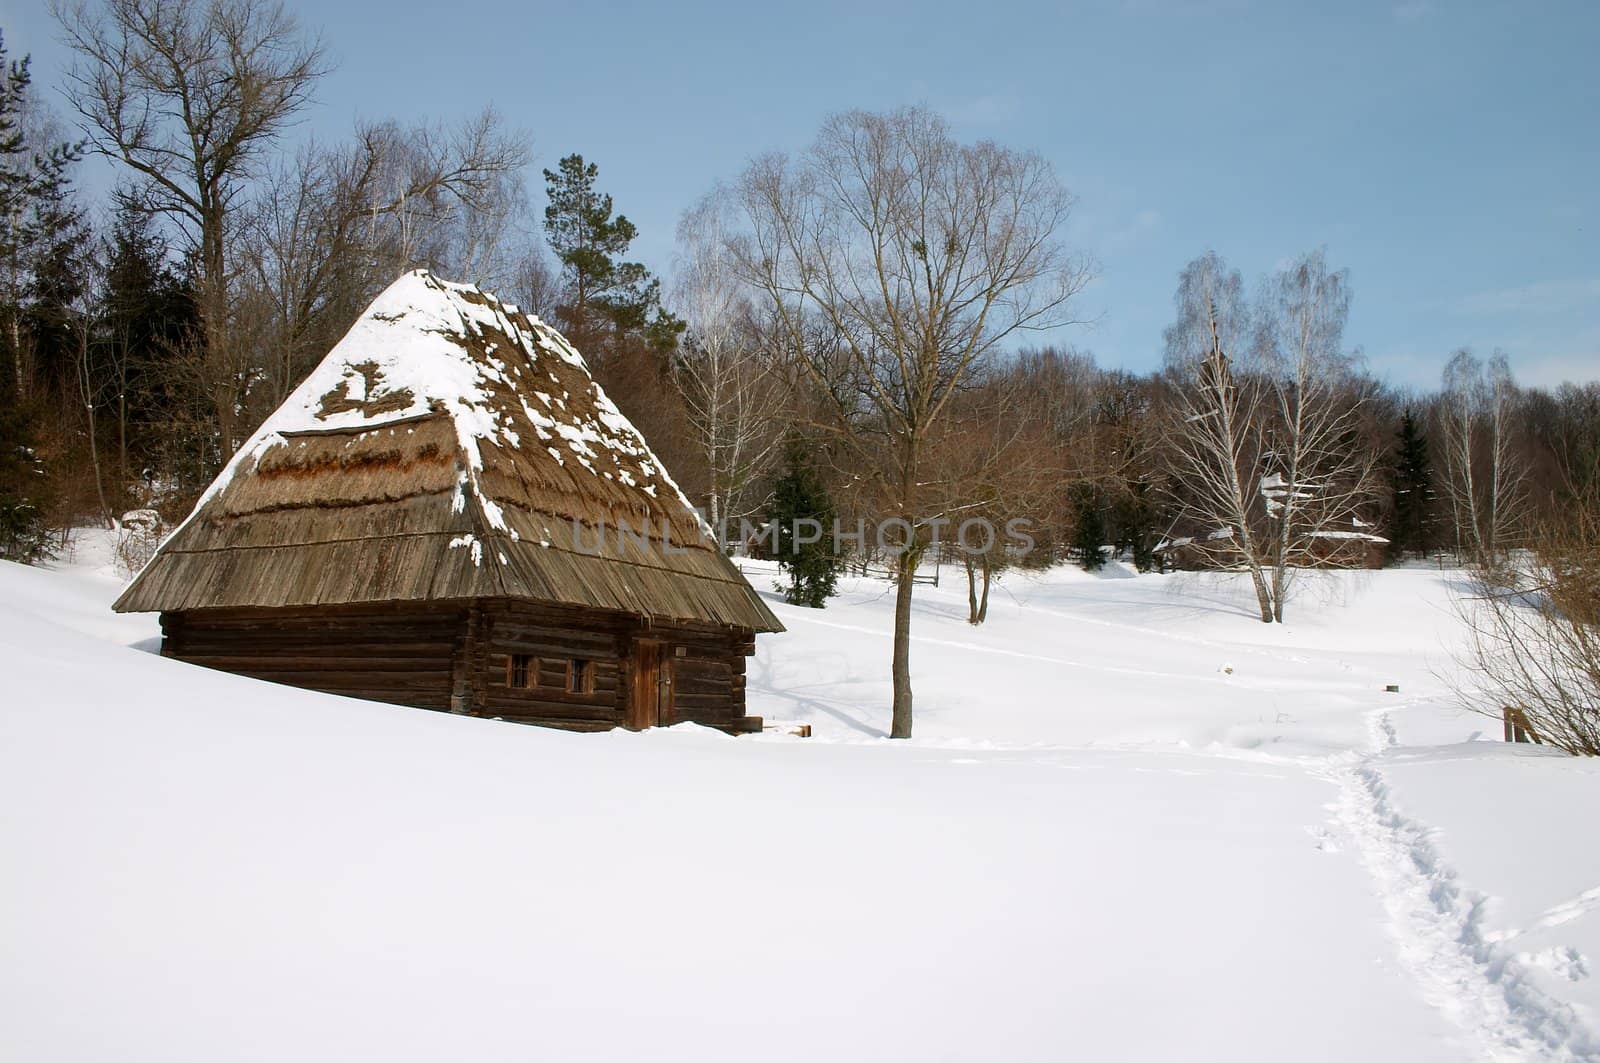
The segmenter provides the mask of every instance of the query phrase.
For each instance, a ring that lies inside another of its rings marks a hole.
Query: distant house
[[[579,354],[549,326],[470,286],[448,283],[420,271],[405,275],[380,296],[299,389],[261,426],[114,605],[122,612],[160,611],[166,656],[296,686],[425,708],[582,730],[647,727],[691,720],[731,732],[758,730],[762,721],[745,715],[745,663],[757,634],[783,628],[736,569],[703,533],[698,517],[639,434],[593,382]]]

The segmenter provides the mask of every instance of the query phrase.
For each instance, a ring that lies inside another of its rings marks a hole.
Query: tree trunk
[[[98,502],[103,520],[108,528],[115,528],[115,523],[112,517],[106,498],[96,436],[96,420],[92,403],[87,405],[88,432],[91,456],[91,468],[95,483]]]
[[[125,371],[119,385],[118,408],[118,485],[119,497],[126,501],[130,493],[128,467],[128,427],[127,384]]]
[[[1253,560],[1247,561],[1257,598],[1261,622],[1269,624],[1273,622],[1273,613],[1271,592],[1259,564]]]
[[[225,466],[234,455],[241,383],[234,372],[228,324],[228,301],[222,209],[213,203],[214,194],[204,197],[201,215],[202,275],[200,279],[200,305],[202,330],[206,347],[203,357],[209,379],[217,431],[220,464]]]
[[[893,700],[891,738],[906,739],[912,737],[912,708],[913,696],[911,684],[909,650],[912,598],[917,557],[913,544],[907,544],[906,549],[897,557],[897,582],[894,625],[892,670],[893,682]]]
[[[919,440],[914,432],[904,440],[900,470],[899,501],[906,534],[895,560],[897,580],[892,665],[893,695],[891,738],[910,738],[912,734],[912,691],[910,671],[910,638],[912,597],[915,584],[914,578],[920,557],[916,517],[919,458]]]
[[[977,623],[982,625],[986,620],[993,569],[988,557],[984,556],[981,563],[982,571],[982,588],[977,615]]]
[[[22,338],[20,326],[20,311],[13,310],[8,316],[8,329],[10,336],[13,361],[11,368],[14,375],[15,393],[19,402],[27,400],[29,390],[22,349]]]
[[[1288,579],[1287,569],[1289,553],[1289,514],[1286,508],[1291,500],[1286,499],[1282,526],[1275,543],[1276,555],[1273,560],[1271,587],[1272,610],[1273,622],[1281,623]],[[1298,488],[1290,487],[1291,492]]]
[[[963,553],[963,560],[967,581],[969,612],[968,623],[974,625],[981,624],[982,618],[977,593],[975,567],[970,553]],[[985,597],[988,589],[985,585]]]
[[[97,428],[93,397],[94,391],[91,374],[89,338],[89,322],[80,320],[76,323],[79,330],[79,364],[81,392],[86,412],[91,463],[91,468],[102,518],[109,529],[115,527],[105,495],[100,458],[98,453]]]

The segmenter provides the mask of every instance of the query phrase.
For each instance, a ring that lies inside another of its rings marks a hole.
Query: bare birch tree
[[[726,522],[752,513],[763,500],[749,498],[749,489],[771,465],[783,437],[780,413],[785,394],[757,319],[751,288],[741,279],[729,245],[730,231],[726,193],[718,190],[684,213],[678,227],[679,259],[672,292],[672,308],[688,325],[688,333],[671,363],[673,381],[682,395],[690,426],[709,472],[708,519],[720,536]]]
[[[1322,251],[1307,254],[1271,279],[1253,312],[1244,300],[1240,278],[1211,253],[1190,264],[1180,279],[1178,323],[1167,332],[1168,364],[1177,386],[1171,435],[1181,473],[1175,493],[1194,532],[1186,545],[1220,564],[1241,566],[1249,574],[1262,622],[1281,622],[1297,573],[1305,567],[1360,563],[1377,536],[1368,522],[1376,499],[1378,451],[1365,446],[1358,428],[1368,390],[1354,372],[1355,359],[1342,345],[1349,304],[1347,275],[1328,271]],[[1241,373],[1234,360],[1240,350],[1248,354]]]
[[[1295,574],[1308,565],[1364,564],[1369,544],[1376,538],[1369,523],[1377,496],[1379,451],[1363,446],[1358,429],[1365,394],[1354,374],[1355,358],[1343,349],[1343,334],[1351,303],[1346,271],[1329,272],[1321,249],[1306,255],[1274,277],[1262,302],[1260,349],[1271,393],[1268,444],[1260,485],[1269,532],[1270,595],[1274,620],[1280,622]]]
[[[913,733],[910,636],[913,575],[927,541],[922,498],[926,439],[972,371],[1018,331],[1058,326],[1071,320],[1069,305],[1091,275],[1085,259],[1068,253],[1060,238],[1072,201],[1050,166],[1036,154],[1013,151],[990,142],[959,144],[940,117],[918,107],[881,114],[850,112],[828,119],[813,146],[797,158],[773,154],[752,162],[737,187],[750,225],[735,247],[742,276],[766,295],[789,353],[825,399],[828,429],[854,454],[893,514],[885,524],[897,538],[892,737],[907,738]],[[806,322],[815,314],[839,336],[843,367],[813,356]]]
[[[1458,550],[1486,568],[1494,568],[1513,541],[1525,505],[1524,470],[1516,457],[1513,418],[1517,392],[1506,355],[1498,350],[1486,364],[1464,348],[1451,357],[1443,373],[1440,412],[1443,441],[1446,492],[1454,518]]]
[[[1169,438],[1177,471],[1174,500],[1192,531],[1184,544],[1222,567],[1241,565],[1249,575],[1263,623],[1274,619],[1273,598],[1266,570],[1267,551],[1258,539],[1258,514],[1264,507],[1256,487],[1262,458],[1265,397],[1257,380],[1238,380],[1232,364],[1247,342],[1250,321],[1239,273],[1230,269],[1213,251],[1190,263],[1180,276],[1177,322],[1166,330],[1166,366],[1175,388],[1169,408]]]

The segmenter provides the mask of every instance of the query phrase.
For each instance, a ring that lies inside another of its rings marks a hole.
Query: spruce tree
[[[613,215],[613,198],[594,189],[598,168],[577,153],[561,158],[556,171],[544,170],[549,202],[545,212],[545,226],[549,242],[562,266],[569,302],[561,309],[562,325],[582,345],[592,339],[596,326],[607,326],[617,334],[639,336],[655,350],[671,351],[685,324],[662,308],[660,282],[642,263],[622,261],[638,230],[624,214]]]
[[[29,562],[47,555],[49,538],[44,523],[44,504],[49,491],[46,469],[37,452],[37,409],[30,367],[34,336],[27,317],[42,275],[39,268],[43,256],[58,250],[64,225],[77,219],[67,205],[68,168],[81,154],[81,146],[63,143],[47,146],[32,144],[25,122],[31,81],[28,58],[8,62],[3,37],[0,33],[0,557]]]
[[[142,469],[165,475],[161,478],[177,480],[176,472],[197,466],[200,440],[188,438],[181,426],[192,421],[173,392],[173,363],[179,351],[199,337],[198,313],[192,284],[173,263],[168,245],[153,228],[150,215],[125,193],[119,193],[106,259],[104,320],[109,357],[118,386],[116,390],[119,468],[123,482]]]
[[[1434,497],[1427,442],[1409,408],[1404,411],[1397,437],[1394,466],[1391,473],[1392,507],[1388,554],[1392,560],[1403,559],[1407,554],[1426,555],[1435,545]]]
[[[1103,549],[1106,531],[1099,491],[1088,486],[1077,489],[1076,494],[1073,548],[1077,553],[1081,567],[1086,571],[1099,571],[1105,564]]]
[[[804,443],[795,439],[786,446],[783,475],[774,484],[774,494],[766,515],[775,530],[774,556],[789,578],[789,585],[783,589],[785,600],[791,604],[822,608],[834,592],[839,564],[832,542],[835,508],[826,488],[811,462]]]
[[[1136,478],[1125,482],[1124,491],[1114,508],[1117,532],[1115,541],[1119,549],[1126,550],[1139,572],[1148,572],[1157,566],[1156,545],[1160,542],[1162,528],[1157,500],[1148,481]]]

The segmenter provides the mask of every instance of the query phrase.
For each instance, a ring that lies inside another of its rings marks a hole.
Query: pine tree
[[[1426,440],[1409,408],[1404,411],[1397,438],[1394,466],[1391,473],[1392,507],[1388,554],[1391,559],[1398,560],[1409,554],[1425,555],[1437,545],[1431,467]]]
[[[561,310],[562,325],[581,346],[593,340],[596,326],[607,326],[616,334],[641,337],[654,350],[671,351],[685,324],[662,308],[660,283],[642,263],[622,261],[638,230],[624,214],[613,215],[613,198],[594,189],[598,168],[574,153],[561,159],[556,171],[544,170],[549,202],[545,214],[545,227],[550,244],[562,266],[569,301]]]
[[[811,462],[803,442],[794,439],[785,448],[784,474],[775,482],[773,499],[767,510],[767,519],[775,528],[775,548],[773,553],[791,582],[784,590],[785,600],[791,604],[822,608],[834,592],[839,564],[833,548],[832,537],[835,508],[826,488]]]
[[[1104,565],[1105,561],[1103,549],[1106,533],[1099,490],[1086,486],[1078,489],[1076,494],[1073,548],[1078,555],[1080,565],[1086,571],[1099,571]]]

